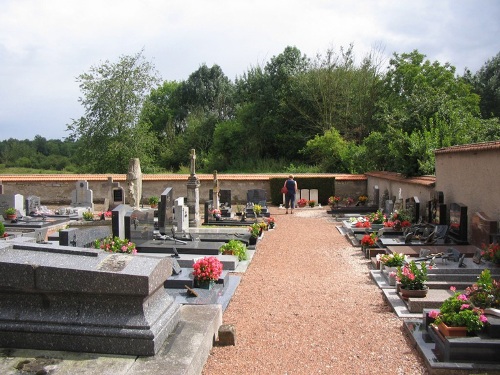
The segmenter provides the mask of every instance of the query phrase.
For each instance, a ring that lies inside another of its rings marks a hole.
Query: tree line
[[[201,172],[310,172],[361,173],[372,170],[390,170],[410,176],[434,174],[434,150],[438,148],[500,139],[500,53],[486,62],[475,74],[467,69],[461,77],[449,63],[431,62],[418,51],[393,55],[385,68],[378,52],[371,52],[358,63],[351,45],[338,51],[331,49],[312,58],[305,55],[298,48],[289,46],[262,66],[253,66],[232,82],[217,64],[210,67],[203,64],[184,81],[162,81],[154,65],[145,59],[143,51],[131,56],[121,56],[116,63],[108,61],[92,67],[77,78],[82,95],[79,99],[85,114],[67,125],[70,136],[64,140],[49,140],[37,135],[33,141],[8,140],[0,142],[0,162],[6,166],[20,166],[92,173],[126,173],[129,158],[140,157],[143,173],[186,172],[189,162],[189,150],[195,148],[197,153],[197,170]]]

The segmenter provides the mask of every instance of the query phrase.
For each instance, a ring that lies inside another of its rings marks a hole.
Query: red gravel
[[[236,332],[236,346],[214,347],[204,368],[203,375],[240,374],[426,374],[425,365],[402,331],[402,322],[385,303],[380,290],[370,278],[370,263],[357,248],[353,248],[336,228],[337,223],[322,209],[296,209],[293,215],[285,215],[284,211],[273,207],[271,211],[277,222],[277,228],[266,233],[258,245],[258,249],[235,294],[223,316],[224,324],[234,324]]]

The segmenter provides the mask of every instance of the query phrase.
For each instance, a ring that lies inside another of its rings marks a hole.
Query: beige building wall
[[[458,146],[441,149],[436,151],[436,190],[444,192],[444,199],[449,208],[449,203],[462,203],[468,207],[468,231],[470,239],[470,228],[471,218],[474,212],[482,211],[493,220],[500,220],[500,141]]]

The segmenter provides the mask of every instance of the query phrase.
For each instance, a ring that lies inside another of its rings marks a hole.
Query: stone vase
[[[396,276],[390,276],[390,275],[392,272],[397,273],[397,267],[390,267],[383,265],[383,272],[390,286],[395,286],[396,284]]]
[[[196,280],[195,282],[195,286],[201,289],[205,289],[210,290],[214,287],[215,283],[215,281],[214,280],[202,281]]]
[[[443,336],[450,337],[465,337],[467,334],[467,327],[451,327],[446,325],[446,324],[442,322],[440,323],[439,323],[437,327],[439,331]]]

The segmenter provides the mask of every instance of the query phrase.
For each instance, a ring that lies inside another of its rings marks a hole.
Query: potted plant
[[[236,207],[236,216],[241,216],[243,212],[243,206],[239,204],[237,204]]]
[[[310,207],[312,208],[316,206],[316,201],[314,200],[309,200],[307,203],[309,206]]]
[[[475,306],[482,309],[491,308],[500,308],[500,280],[492,280],[490,269],[484,269],[481,273],[476,283],[465,289],[464,293],[472,303]]]
[[[217,209],[213,209],[209,212],[213,215],[213,219],[214,217],[216,221],[222,220],[221,219],[221,210]]]
[[[445,336],[464,336],[468,333],[475,333],[483,328],[484,324],[488,321],[481,308],[475,307],[465,293],[456,292],[456,288],[452,287],[450,288],[454,293],[454,295],[445,300],[440,307],[439,312],[434,310],[428,313],[429,317],[434,320],[433,325]]]
[[[483,243],[482,246],[482,250],[481,254],[483,258],[484,259],[498,265],[500,265],[500,244],[496,243],[491,243],[487,245]]]
[[[82,213],[82,218],[86,221],[93,221],[94,219],[94,215],[93,213],[89,211],[86,211]]]
[[[251,245],[255,245],[259,236],[261,232],[261,228],[259,224],[257,223],[253,223],[252,225],[248,227],[250,234],[249,244]]]
[[[260,216],[260,215],[262,211],[262,206],[259,204],[254,204],[253,209],[253,210],[256,216]]]
[[[274,217],[270,217],[265,220],[267,220],[267,224],[269,229],[274,229],[276,225],[275,219]]]
[[[405,299],[412,297],[422,298],[426,296],[429,288],[425,284],[427,280],[427,266],[425,262],[420,262],[420,268],[414,260],[402,266],[399,266],[397,270],[396,280],[400,283],[400,290],[402,298]]]
[[[230,240],[219,248],[219,253],[226,255],[233,255],[237,256],[239,261],[246,260],[247,258],[247,250],[246,245],[242,242],[238,240]]]
[[[151,196],[150,198],[149,196],[148,202],[151,208],[156,208],[158,205],[159,201],[159,197],[155,196]]]
[[[16,219],[17,215],[17,212],[15,208],[12,207],[8,207],[10,208],[5,209],[4,213],[6,217],[6,219],[11,220],[12,220]]]
[[[303,198],[299,199],[297,202],[297,206],[300,207],[305,207],[307,203],[307,199]]]
[[[94,248],[103,250],[107,252],[119,253],[132,254],[136,254],[137,250],[135,244],[127,239],[123,239],[123,240],[116,236],[114,237],[111,236],[104,239],[94,241]]]
[[[358,198],[358,202],[359,204],[364,206],[365,205],[368,198],[366,195],[360,195]]]
[[[396,285],[396,277],[397,267],[400,267],[404,265],[406,261],[406,255],[398,253],[391,253],[389,254],[377,254],[376,259],[380,264],[381,268],[389,283],[392,286]]]
[[[205,257],[196,261],[193,266],[193,274],[194,278],[195,286],[206,289],[211,289],[222,274],[223,266],[221,262],[217,258],[212,256],[213,257]]]
[[[372,213],[367,216],[369,222],[370,222],[372,229],[378,229],[382,228],[385,221],[386,221],[386,217],[380,209],[375,212]]]
[[[347,207],[351,206],[354,202],[354,199],[350,197],[347,197],[343,200],[346,207]]]
[[[328,203],[333,207],[337,207],[340,201],[341,201],[341,197],[339,196],[330,196],[328,200]]]

